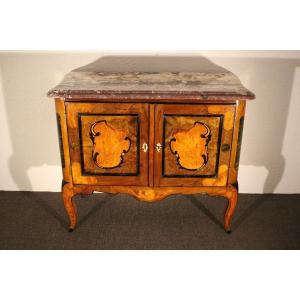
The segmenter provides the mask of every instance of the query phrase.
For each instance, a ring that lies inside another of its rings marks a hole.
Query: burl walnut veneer
[[[90,194],[96,191],[111,193],[127,193],[141,200],[150,202],[160,200],[172,194],[185,194],[206,193],[210,195],[227,197],[228,205],[224,219],[224,229],[230,233],[230,224],[237,202],[237,178],[246,100],[254,99],[254,95],[242,86],[238,78],[227,70],[212,67],[194,72],[106,72],[97,64],[75,70],[66,75],[62,83],[47,93],[55,99],[63,173],[62,196],[70,221],[69,230],[75,229],[77,219],[75,206],[72,198],[77,194]]]

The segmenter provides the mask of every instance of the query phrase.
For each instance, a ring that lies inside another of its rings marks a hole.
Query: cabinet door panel
[[[155,124],[157,127],[156,132],[155,143],[163,145],[161,151],[155,153],[155,185],[160,186],[225,186],[227,182],[232,137],[235,111],[235,105],[171,105],[163,104],[156,106],[155,113]]]
[[[142,150],[142,143],[148,143],[148,104],[125,104],[87,103],[80,104],[72,103],[67,103],[68,125],[70,149],[73,179],[74,183],[81,184],[114,185],[148,185],[148,154]]]

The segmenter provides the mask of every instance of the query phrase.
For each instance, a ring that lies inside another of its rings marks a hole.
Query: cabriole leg
[[[73,199],[72,199],[75,195],[73,187],[71,183],[64,183],[63,181],[62,188],[62,195],[64,206],[68,215],[70,223],[69,226],[69,230],[70,232],[74,230],[75,227],[77,222],[77,218],[76,207],[74,203],[73,204]]]
[[[228,201],[227,209],[226,209],[224,217],[224,228],[227,233],[231,233],[231,227],[230,229],[231,220],[233,216],[236,207],[237,201],[237,196],[238,194],[237,189],[235,186],[229,185],[229,186],[222,188],[218,188],[210,190],[207,193],[212,196],[221,196],[225,197]]]
[[[237,189],[233,186],[229,186],[226,191],[225,195],[224,195],[227,199],[228,200],[228,204],[227,208],[225,212],[224,221],[224,228],[227,233],[231,233],[231,229],[230,226],[233,215],[236,207],[238,194]]]

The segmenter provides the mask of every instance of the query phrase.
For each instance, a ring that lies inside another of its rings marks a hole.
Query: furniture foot
[[[230,224],[231,224],[231,220],[233,216],[236,207],[237,201],[237,197],[238,195],[237,188],[233,186],[229,186],[226,191],[225,195],[224,195],[227,199],[228,200],[228,204],[227,208],[225,212],[224,221],[224,227],[225,231],[229,234],[231,233]]]
[[[230,224],[236,207],[237,201],[237,197],[238,193],[236,187],[232,185],[229,186],[221,189],[214,189],[207,192],[208,195],[215,196],[222,196],[226,198],[227,198],[228,202],[227,208],[225,212],[224,219],[224,228],[227,233],[230,234],[231,232]]]
[[[77,216],[75,204],[74,204],[72,199],[75,195],[74,191],[73,186],[71,183],[67,183],[63,182],[62,187],[62,195],[64,206],[68,215],[70,223],[69,226],[69,232],[72,232],[74,229],[76,225],[77,221]]]

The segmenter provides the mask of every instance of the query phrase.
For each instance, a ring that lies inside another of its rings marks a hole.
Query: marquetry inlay
[[[171,150],[173,154],[177,156],[177,161],[181,167],[190,170],[197,170],[205,166],[208,160],[208,144],[210,140],[210,128],[205,124],[201,122],[195,122],[194,126],[191,129],[179,131],[173,134],[170,143]]]
[[[123,156],[129,151],[130,147],[130,139],[127,137],[125,132],[121,130],[118,130],[109,125],[105,120],[101,120],[103,121],[98,121],[93,124],[90,131],[90,136],[93,142],[93,150],[92,154],[93,160],[98,167],[103,168],[113,168],[117,167],[121,165],[123,160]]]

